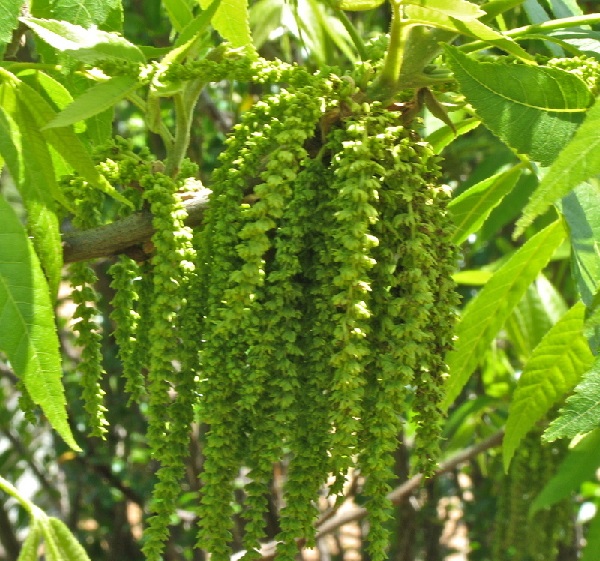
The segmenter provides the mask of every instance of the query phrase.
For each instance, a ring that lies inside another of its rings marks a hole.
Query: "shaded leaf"
[[[597,511],[595,516],[590,523],[586,535],[586,544],[581,555],[580,561],[597,561],[598,551],[600,551],[600,511]]]
[[[551,441],[561,438],[570,438],[591,431],[600,425],[600,359],[597,359],[591,368],[584,376],[582,381],[575,389],[575,393],[567,399],[565,406],[560,411],[559,417],[552,422],[543,435],[544,440]]]
[[[583,482],[594,479],[596,471],[600,465],[600,429],[596,429],[580,440],[574,448],[570,449],[553,476],[536,497],[530,507],[530,516],[541,509],[551,506],[569,496],[572,492],[577,491]]]
[[[581,183],[600,173],[600,103],[596,103],[589,111],[585,121],[549,169],[528,203],[523,210],[522,217],[518,220],[515,231],[515,237],[519,236],[524,230],[529,225],[551,205]]]
[[[502,326],[527,289],[550,259],[564,238],[565,234],[561,221],[556,221],[533,237],[510,257],[506,263],[496,272],[477,296],[470,301],[459,322],[456,330],[457,340],[454,350],[449,353],[447,358],[450,374],[446,384],[446,395],[442,405],[446,409],[456,398]]]
[[[89,118],[110,108],[137,88],[139,84],[136,79],[126,76],[118,76],[97,84],[78,97],[69,105],[52,119],[43,129],[67,126]]]
[[[98,29],[86,28],[63,21],[27,17],[20,19],[42,39],[56,49],[65,53],[82,62],[92,64],[109,59],[123,60],[141,63],[145,63],[145,57],[139,48],[115,32],[106,32]]]
[[[518,152],[526,154],[543,165],[550,165],[571,138],[582,121],[593,99],[584,83],[577,77],[563,70],[515,64],[481,63],[471,59],[454,47],[445,46],[448,61],[468,102],[472,105],[485,125],[504,142]]]
[[[465,241],[469,235],[479,230],[493,209],[501,202],[503,198],[515,185],[522,171],[522,165],[517,165],[510,169],[490,177],[478,183],[462,193],[450,203],[449,208],[456,227],[453,237],[453,242],[459,244]]]
[[[61,367],[58,338],[55,327],[53,310],[47,285],[36,255],[18,218],[6,201],[0,196],[0,233],[4,242],[0,244],[0,316],[2,324],[11,328],[0,330],[0,347],[6,354],[15,373],[23,382],[33,401],[40,406],[51,424],[71,448],[78,450],[67,422],[66,402],[61,381]]]
[[[503,446],[503,460],[506,471],[511,459],[521,440],[554,405],[577,384],[583,373],[593,364],[593,358],[583,333],[585,306],[580,302],[571,308],[548,332],[536,348],[527,363],[519,380],[510,406]]]

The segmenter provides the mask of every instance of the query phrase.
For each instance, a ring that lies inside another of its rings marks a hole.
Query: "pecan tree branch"
[[[126,253],[133,257],[142,254],[142,245],[150,239],[154,231],[152,224],[152,214],[148,211],[142,211],[125,218],[103,226],[89,230],[68,232],[63,234],[63,262],[68,263]],[[197,193],[194,197],[183,201],[188,217],[185,224],[192,227],[201,223],[207,203],[210,191],[206,189]]]

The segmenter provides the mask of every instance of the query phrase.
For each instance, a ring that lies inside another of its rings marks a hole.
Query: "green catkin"
[[[102,328],[97,319],[99,296],[94,287],[98,277],[88,262],[79,262],[69,265],[72,299],[76,307],[73,318],[75,322],[73,330],[78,333],[76,342],[82,349],[79,363],[77,369],[81,373],[80,382],[85,409],[90,418],[90,434],[103,438],[107,431],[106,409],[103,403],[104,391],[100,385],[104,374],[102,355]],[[102,211],[105,195],[98,190],[93,188],[80,178],[72,177],[64,180],[63,188],[74,209],[73,226],[83,230],[95,227],[102,223]]]
[[[181,315],[186,303],[185,296],[189,278],[193,271],[192,233],[184,224],[186,213],[176,193],[177,183],[161,173],[157,172],[140,177],[140,184],[144,190],[144,196],[150,204],[155,232],[152,238],[154,253],[151,261],[153,288],[153,296],[149,311],[151,319],[148,334],[149,343],[148,372],[148,441],[153,455],[160,463],[151,506],[152,515],[149,520],[143,550],[148,560],[155,561],[161,560],[161,555],[168,532],[168,526],[180,492],[180,482],[185,469],[184,461],[188,453],[189,429],[193,416],[193,403],[195,399],[195,372],[189,369],[190,360],[186,359],[178,369],[174,361],[182,359],[179,328]],[[183,346],[188,351],[190,341]]]
[[[103,403],[103,397],[105,393],[101,386],[101,382],[104,372],[101,346],[102,338],[100,328],[96,320],[99,296],[93,287],[97,280],[94,270],[85,262],[78,262],[70,266],[70,280],[73,287],[72,298],[76,308],[74,315],[76,322],[73,327],[74,331],[78,333],[77,344],[82,348],[80,360],[77,368],[81,375],[80,380],[84,407],[89,416],[90,422],[90,434],[102,438],[106,435],[108,422],[105,417],[106,408]]]
[[[594,58],[581,55],[576,57],[566,58],[554,58],[547,61],[546,66],[553,68],[559,68],[573,74],[582,80],[586,85],[594,96],[597,96],[600,90],[600,61]]]
[[[321,92],[308,87],[293,93],[283,91],[257,106],[239,130],[245,137],[246,146],[252,142],[254,164],[238,171],[239,177],[226,178],[232,196],[228,199],[238,207],[229,216],[237,214],[238,230],[229,232],[209,231],[213,272],[223,276],[222,264],[232,254],[238,255],[238,265],[219,286],[212,273],[208,286],[217,288],[221,293],[209,298],[213,318],[202,353],[203,366],[210,383],[214,385],[227,376],[228,393],[221,392],[220,412],[210,411],[211,402],[203,404],[212,425],[207,438],[207,449],[215,441],[219,445],[218,425],[230,421],[234,411],[245,419],[236,429],[243,432],[245,426],[253,427],[247,440],[239,439],[237,454],[249,456],[250,482],[246,489],[246,517],[245,542],[250,557],[264,534],[263,513],[267,505],[266,496],[273,463],[281,457],[282,440],[287,423],[280,413],[289,407],[291,391],[295,389],[293,364],[285,352],[276,352],[279,345],[293,346],[293,341],[285,340],[286,336],[295,338],[288,324],[298,317],[298,312],[283,304],[289,284],[284,275],[271,274],[269,253],[278,252],[271,239],[291,197],[300,167],[307,156],[303,143],[313,135],[316,123],[322,112]],[[224,496],[226,469],[222,465],[220,481],[210,481],[204,476],[205,493],[221,493],[220,501],[230,500]],[[254,188],[252,197],[258,199],[254,205],[240,205],[240,200],[253,177],[258,177],[260,182]],[[214,555],[215,540],[211,529],[210,539],[214,545],[205,545]],[[256,150],[270,156],[257,162]],[[229,352],[223,353],[222,340],[228,341]],[[264,410],[271,402],[276,405],[276,411]],[[201,526],[200,539],[211,525]],[[212,505],[204,517],[216,515]],[[252,130],[257,122],[262,125],[260,132]],[[231,448],[234,436],[229,434],[228,444]],[[230,474],[239,468],[229,465]],[[272,359],[278,353],[282,361]]]
[[[569,545],[573,539],[573,516],[571,502],[568,498],[550,507],[539,511],[530,518],[529,511],[531,503],[552,477],[563,458],[566,447],[561,443],[541,444],[541,429],[528,434],[514,456],[508,473],[503,480],[496,513],[495,528],[492,546],[493,559],[500,561],[560,561],[560,545]]]
[[[111,287],[116,291],[112,301],[112,311],[110,316],[115,325],[114,332],[115,340],[118,346],[118,354],[123,366],[123,375],[126,381],[125,389],[130,396],[130,403],[139,402],[144,392],[144,379],[141,365],[135,352],[137,341],[140,315],[136,309],[139,297],[137,290],[137,286],[140,273],[140,268],[136,262],[126,256],[119,256],[117,262],[112,265],[108,272],[112,278]]]

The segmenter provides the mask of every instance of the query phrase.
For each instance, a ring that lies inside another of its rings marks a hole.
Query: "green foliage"
[[[27,392],[33,403],[39,405],[54,428],[74,449],[78,448],[67,422],[66,403],[61,382],[60,356],[50,294],[37,256],[16,214],[4,198],[0,196],[0,211],[4,243],[0,245],[0,308],[3,319],[10,328],[1,330],[0,348],[7,355],[16,374],[22,381]]]
[[[502,140],[518,152],[527,155],[544,166],[552,163],[583,121],[593,100],[589,91],[579,78],[558,69],[516,64],[496,64],[472,60],[457,49],[448,47],[446,51],[452,68],[461,86],[461,91],[487,127]]]
[[[447,359],[451,374],[446,386],[446,396],[443,403],[445,407],[449,406],[459,393],[502,326],[531,283],[550,259],[563,240],[565,235],[563,224],[558,219],[533,237],[522,247],[492,276],[483,289],[469,304],[457,326],[456,333],[458,339],[454,350],[449,353]]]
[[[470,473],[470,492],[487,515],[474,518],[471,504],[461,502],[475,560],[559,560],[573,535],[571,496],[593,473],[595,432],[583,438],[558,468],[567,443],[542,445],[541,438],[578,437],[598,426],[598,378],[593,356],[600,344],[597,190],[597,38],[594,30],[565,28],[597,24],[598,15],[584,16],[573,1],[526,2],[495,0],[482,6],[463,0],[343,2],[300,0],[289,5],[263,0],[249,7],[247,0],[168,0],[144,3],[149,13],[135,14],[135,2],[34,0],[18,21],[19,2],[0,7],[0,44],[7,56],[0,66],[0,165],[6,169],[0,205],[0,293],[2,370],[15,370],[24,404],[36,403],[69,446],[77,448],[67,422],[53,308],[64,274],[73,287],[74,323],[66,322],[63,307],[56,317],[65,350],[70,419],[84,452],[55,454],[71,473],[95,473],[111,493],[148,514],[142,552],[148,560],[191,556],[192,542],[220,561],[245,548],[245,559],[260,559],[262,543],[271,539],[278,559],[295,559],[299,546],[315,546],[325,501],[337,508],[346,496],[365,506],[369,558],[402,558],[398,516],[410,517],[411,500],[393,513],[392,481],[412,473],[441,478],[425,485],[421,524],[442,493],[446,500],[461,470]],[[0,486],[31,515],[31,529],[18,559],[32,560],[42,539],[49,561],[88,559],[63,522],[47,516],[0,478]],[[437,463],[441,455],[504,427],[503,455],[463,451],[470,465],[442,480]],[[431,526],[422,536],[423,558],[439,559]],[[478,520],[490,519],[495,494],[498,499],[494,540]],[[508,236],[516,220],[523,247],[514,247]],[[105,525],[97,531],[100,553],[108,542]],[[109,503],[93,491],[91,512]],[[92,442],[79,432],[83,428],[107,441]],[[114,558],[135,558],[130,552],[110,550]],[[139,463],[138,478],[122,466]],[[535,533],[527,535],[530,504]],[[188,520],[199,519],[196,537]],[[7,404],[0,419],[13,415]]]
[[[570,141],[553,163],[530,201],[523,211],[523,217],[518,221],[515,235],[519,235],[535,218],[541,214],[553,203],[580,184],[596,176],[600,168],[600,158],[598,134],[598,123],[600,119],[600,105],[596,104],[589,111],[584,122]]]
[[[520,378],[513,397],[506,426],[506,434],[503,444],[503,455],[505,468],[509,466],[510,460],[522,437],[542,419],[559,399],[573,389],[583,374],[592,364],[593,358],[583,333],[583,324],[585,307],[580,302],[562,317],[546,334],[532,353]]]

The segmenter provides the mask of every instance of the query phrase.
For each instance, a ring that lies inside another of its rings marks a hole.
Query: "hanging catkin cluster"
[[[235,479],[247,469],[242,515],[247,559],[259,558],[259,542],[266,537],[265,519],[274,463],[287,465],[277,550],[280,559],[293,560],[297,554],[296,539],[313,545],[318,491],[330,480],[330,494],[342,494],[349,468],[357,468],[365,479],[364,492],[368,499],[370,555],[376,561],[384,559],[387,540],[385,524],[392,508],[387,496],[393,474],[393,454],[401,424],[411,415],[416,428],[414,471],[432,472],[436,464],[442,413],[439,408],[445,355],[451,345],[456,299],[452,279],[456,258],[446,206],[449,194],[439,183],[439,163],[430,146],[403,124],[402,115],[375,102],[369,103],[362,92],[374,73],[369,65],[359,66],[353,76],[337,76],[328,70],[312,76],[302,69],[279,63],[251,62],[236,56],[194,65],[173,66],[161,77],[165,82],[232,77],[285,85],[253,106],[230,136],[211,185],[212,193],[204,224],[195,236],[184,225],[185,214],[178,195],[183,179],[167,177],[158,162],[139,156],[131,177],[132,154],[116,163],[113,178],[138,206],[148,204],[154,218],[153,256],[143,265],[123,257],[113,268],[115,335],[132,399],[147,401],[149,447],[160,464],[144,549],[149,560],[160,560],[182,478],[189,428],[197,408],[199,421],[206,425],[198,544],[217,561],[230,560]]]
[[[249,111],[230,139],[218,172],[203,235],[200,268],[207,296],[202,349],[201,419],[209,426],[206,442],[199,544],[220,560],[228,559],[234,480],[242,466],[250,469],[244,508],[246,546],[251,553],[265,533],[263,520],[273,462],[290,457],[277,553],[291,560],[297,551],[294,539],[312,541],[316,493],[332,473],[336,479],[330,492],[340,493],[349,467],[357,466],[366,477],[367,507],[371,517],[370,546],[373,559],[383,559],[386,537],[383,523],[389,515],[388,486],[398,430],[412,399],[418,437],[415,469],[431,472],[436,462],[440,419],[439,404],[445,352],[449,349],[456,301],[451,280],[455,259],[446,207],[447,193],[438,183],[438,165],[430,147],[401,125],[401,116],[375,103],[356,103],[352,79],[326,79],[264,99]]]
[[[569,549],[574,539],[574,515],[571,502],[567,499],[537,512],[530,517],[529,510],[533,500],[540,492],[554,475],[564,456],[566,448],[562,443],[541,444],[541,430],[536,430],[529,434],[516,452],[508,473],[503,479],[496,512],[495,529],[493,540],[493,559],[499,561],[561,561],[561,548]]]

